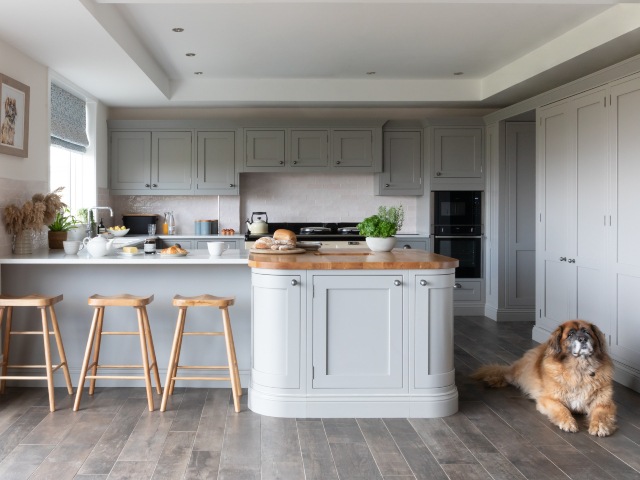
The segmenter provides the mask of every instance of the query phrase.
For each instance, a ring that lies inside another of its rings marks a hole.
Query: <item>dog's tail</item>
[[[505,387],[510,383],[508,379],[510,377],[511,369],[510,365],[491,364],[482,366],[471,374],[471,378],[482,381],[491,387]]]

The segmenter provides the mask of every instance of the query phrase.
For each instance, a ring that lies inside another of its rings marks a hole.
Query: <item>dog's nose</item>
[[[586,343],[588,340],[588,335],[584,334],[578,334],[577,336],[580,343]]]

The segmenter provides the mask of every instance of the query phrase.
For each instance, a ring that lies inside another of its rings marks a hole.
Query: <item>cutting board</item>
[[[307,251],[301,248],[297,248],[289,250],[271,250],[251,248],[250,253],[260,254],[281,255],[287,255],[304,253]]]

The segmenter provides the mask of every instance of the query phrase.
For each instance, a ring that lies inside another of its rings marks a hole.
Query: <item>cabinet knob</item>
[[[280,160],[282,161],[279,161],[279,164],[282,164],[280,165],[284,164],[284,161]]]
[[[389,188],[390,186],[390,184],[386,183],[384,186],[385,188]]]
[[[423,279],[421,280],[419,281],[421,282],[419,282],[421,286],[425,286],[427,285],[427,281]]]
[[[148,188],[150,187],[150,184],[145,184],[145,187]]]
[[[570,259],[569,258],[568,263],[575,263],[575,259]]]
[[[399,280],[395,280],[394,283],[395,286],[399,286],[403,283]]]
[[[560,257],[559,260],[560,261],[562,262],[567,260],[567,258],[565,257]]]
[[[292,286],[296,286],[298,284],[297,280],[293,279],[292,281],[291,279],[291,284]]]
[[[439,170],[437,173],[436,171],[436,176],[441,176],[442,174]]]
[[[229,187],[232,188],[236,185],[233,184],[229,184]]]
[[[403,249],[409,249],[413,248],[409,245],[407,244],[403,246]]]
[[[340,161],[336,161],[336,165],[339,165],[341,162]]]
[[[295,165],[299,162],[296,161],[291,162]]]
[[[455,283],[453,287],[455,289],[461,289],[462,287],[463,286],[459,283]]]

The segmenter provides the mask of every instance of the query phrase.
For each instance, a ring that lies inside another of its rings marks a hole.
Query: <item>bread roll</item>
[[[294,232],[289,230],[283,229],[279,229],[274,232],[273,237],[275,241],[279,244],[286,244],[296,246],[297,238]]]

